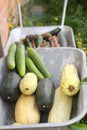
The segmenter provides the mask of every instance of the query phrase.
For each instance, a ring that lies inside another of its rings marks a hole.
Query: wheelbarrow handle
[[[65,21],[66,11],[68,0],[64,0],[64,3],[62,15],[61,25],[62,29],[63,29]]]
[[[18,11],[19,17],[20,27],[23,27],[22,23],[22,19],[21,8],[20,0],[16,0],[18,7]]]

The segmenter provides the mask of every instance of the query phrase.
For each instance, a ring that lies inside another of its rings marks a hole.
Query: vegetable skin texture
[[[67,47],[68,46],[68,42],[66,37],[65,36],[63,32],[59,32],[58,36],[59,34],[59,41],[61,46],[63,47]]]
[[[17,101],[15,107],[15,119],[16,123],[25,124],[35,124],[39,123],[40,119],[40,112],[37,106],[35,99],[35,95],[31,94],[33,95],[28,96],[21,94],[21,95]]]
[[[33,73],[30,72],[26,74],[25,75],[21,81],[20,80],[20,84],[19,87],[21,92],[25,95],[30,95],[34,93],[37,87],[37,80],[38,82],[37,76]]]
[[[43,78],[45,79],[40,80],[37,87],[36,92],[36,101],[37,105],[41,112],[42,111],[48,111],[52,108],[54,99],[55,92],[55,88],[54,84],[52,80],[47,78]]]
[[[58,27],[48,32],[49,33],[52,35],[58,34],[61,30],[62,29]]]
[[[38,34],[35,40],[36,46],[39,47],[40,47],[43,41],[43,39],[42,35]]]
[[[9,71],[9,73],[8,71],[4,77],[2,84],[0,87],[0,95],[5,102],[13,103],[16,102],[20,95],[21,94],[19,88],[19,83],[21,79],[21,77],[14,71]]]
[[[25,75],[26,71],[25,58],[25,49],[24,45],[20,42],[21,43],[18,43],[16,51],[16,68],[18,72],[18,74],[22,77]]]
[[[51,123],[58,123],[68,121],[70,119],[72,106],[73,97],[68,96],[63,93],[60,87],[58,87],[55,92],[54,103],[52,108],[49,113],[48,118],[48,122]]]
[[[66,64],[63,69],[60,81],[60,86],[62,90],[65,94],[69,96],[73,96],[73,95],[77,94],[80,89],[80,81],[77,70],[76,66],[73,64]]]
[[[32,60],[37,67],[44,76],[46,78],[51,78],[51,74],[46,66],[45,62],[44,62],[39,54],[36,50],[36,49],[30,47],[29,49],[28,47],[28,55]]]
[[[16,44],[14,43],[12,44],[11,44],[8,50],[7,59],[7,65],[10,70],[14,70],[15,68],[15,56],[16,48]]]
[[[26,66],[29,72],[32,72],[36,74],[38,78],[38,80],[40,80],[44,78],[44,76],[38,69],[34,63],[30,58],[26,57]]]

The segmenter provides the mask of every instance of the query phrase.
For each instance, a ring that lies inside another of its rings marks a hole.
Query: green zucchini
[[[17,100],[21,93],[19,89],[19,83],[21,79],[21,77],[14,71],[10,71],[8,72],[7,72],[3,79],[2,85],[0,87],[0,95],[5,102],[7,102],[11,103],[17,101]]]
[[[26,66],[28,70],[29,71],[35,73],[37,76],[39,81],[40,80],[44,78],[43,74],[38,70],[38,69],[30,58],[26,57]]]
[[[59,38],[60,46],[65,47],[69,46],[68,45],[68,42],[63,32],[61,32],[57,35],[59,35]]]
[[[41,114],[40,123],[47,123],[48,119],[49,111],[41,111]]]
[[[14,43],[12,44],[11,44],[8,50],[7,59],[7,65],[10,70],[16,69],[15,68],[15,56],[16,48],[16,44]]]
[[[16,68],[20,76],[23,77],[25,75],[26,71],[25,58],[25,48],[23,44],[22,43],[21,41],[20,43],[18,43],[16,51],[16,58],[15,56],[16,60]]]
[[[54,99],[55,92],[55,88],[54,84],[52,80],[47,78],[43,78],[45,79],[40,80],[37,87],[36,94],[36,102],[38,107],[40,111],[48,111],[52,108]]]
[[[27,38],[26,40],[29,47],[32,47],[32,42]]]
[[[37,47],[40,47],[43,41],[43,39],[42,35],[38,34],[36,40],[35,39]]]
[[[46,66],[45,62],[44,62],[39,54],[36,50],[37,49],[32,48],[28,48],[28,54],[29,56],[37,67],[44,76],[46,78],[51,78],[51,74]]]
[[[53,30],[48,32],[49,33],[52,35],[58,34],[61,30],[62,29],[58,27],[54,29]]]

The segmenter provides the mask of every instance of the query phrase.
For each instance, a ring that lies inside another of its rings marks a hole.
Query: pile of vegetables
[[[78,93],[80,89],[79,84],[80,86],[80,80],[78,74],[77,69],[74,64],[66,64],[63,69],[62,72],[60,81],[60,85],[56,90],[54,101],[54,104],[49,114],[48,121],[52,123],[54,122],[56,123],[68,121],[70,119],[72,110],[73,100],[73,96]]]
[[[21,42],[17,43],[14,43],[9,47],[8,54],[6,58],[7,62],[6,61],[8,70],[9,69],[8,73],[6,77],[4,77],[4,81],[1,87],[0,88],[0,94],[2,98],[5,102],[11,103],[15,103],[15,108],[14,113],[15,123],[20,124],[34,124],[44,122],[54,123],[58,123],[67,121],[71,119],[72,107],[73,105],[74,95],[78,94],[78,93],[80,89],[80,80],[76,66],[73,64],[66,64],[63,68],[61,75],[60,82],[60,86],[55,86],[53,81],[52,76],[43,59],[42,59],[40,55],[35,48],[29,47],[28,47],[26,52],[25,45]],[[45,120],[45,115],[47,115],[46,119]]]
[[[25,48],[25,47],[22,43],[22,42],[17,43],[19,44],[13,43],[9,48],[7,58],[7,65],[10,70],[12,70],[16,69],[19,75],[22,77],[24,76],[26,72],[26,68],[29,70],[27,71],[33,72],[37,75],[38,79],[49,78],[51,78],[51,75],[46,66],[46,65],[41,58],[35,49],[31,48],[33,47],[27,49],[27,54],[24,54],[26,53]]]
[[[47,47],[62,47],[60,46],[67,47],[68,45],[68,41],[65,35],[61,30],[59,27],[55,28],[54,30],[41,34],[37,34],[33,35],[35,34],[29,35],[27,35],[24,39],[20,40],[24,43],[25,47],[31,47],[35,48],[40,47],[40,48]]]

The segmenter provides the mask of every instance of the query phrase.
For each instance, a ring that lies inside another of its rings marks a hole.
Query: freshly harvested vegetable
[[[54,102],[53,106],[50,111],[48,117],[48,122],[51,123],[58,123],[68,121],[70,119],[72,106],[73,97],[65,95],[62,91],[60,87],[58,87],[55,92]]]
[[[16,68],[18,72],[18,74],[22,77],[25,75],[26,71],[25,58],[25,49],[24,45],[20,42],[21,43],[18,43],[16,51]]]
[[[63,32],[61,32],[61,28],[58,27],[48,32],[42,33],[44,34],[39,34],[29,35],[25,37],[26,38],[22,40],[25,45],[25,46],[30,47],[36,48],[41,47],[41,48],[44,47],[57,47],[64,46],[68,46],[68,42],[66,37],[65,36]]]
[[[8,50],[7,59],[7,65],[10,70],[14,70],[15,68],[15,56],[16,48],[16,44],[14,43],[12,44],[11,44]]]
[[[68,42],[66,37],[65,36],[63,32],[59,32],[58,37],[59,35],[59,38],[60,46],[67,47],[68,46]]]
[[[63,69],[60,81],[60,86],[62,90],[65,94],[69,96],[73,96],[73,95],[77,94],[80,89],[80,79],[79,78],[77,69],[75,65],[73,64],[66,64]]]
[[[34,40],[32,40],[32,47],[35,48],[36,48],[36,45]]]
[[[25,95],[30,95],[34,93],[37,87],[37,83],[38,81],[37,76],[33,73],[30,72],[26,74],[25,75],[21,81],[20,80],[20,84],[19,87],[21,92]]]
[[[45,39],[49,40],[47,39],[52,36],[50,33],[43,33],[42,35],[43,39],[47,40]]]
[[[51,47],[60,47],[60,44],[58,42],[58,38],[55,36],[51,36],[49,39]]]
[[[52,80],[47,78],[43,78],[45,79],[40,80],[37,87],[36,92],[36,100],[38,107],[41,111],[46,111],[50,110],[53,104],[55,91],[55,87]]]
[[[26,57],[26,65],[29,72],[32,72],[36,74],[38,78],[38,80],[40,80],[44,78],[44,76],[38,69],[32,60],[28,57]]]
[[[43,47],[50,47],[50,42],[48,42],[45,40],[43,40],[43,42],[41,46],[40,45],[41,49]]]
[[[34,124],[39,123],[40,119],[40,112],[38,108],[35,100],[35,96],[33,94],[29,96],[24,95],[22,94],[17,101],[15,107],[15,119],[16,123],[25,124]]]
[[[28,45],[30,46],[28,47],[32,47],[32,42],[27,38],[26,40]]]
[[[38,34],[35,40],[37,47],[40,47],[43,41],[43,39],[42,35]]]
[[[11,71],[5,74],[7,75],[4,77],[4,81],[2,82],[2,86],[0,86],[0,95],[4,101],[9,102],[15,102],[18,98],[20,96],[19,83],[21,79],[21,78],[15,71]]]
[[[58,34],[61,30],[62,29],[58,27],[54,29],[53,30],[48,32],[49,33],[52,35]]]
[[[51,74],[46,66],[45,62],[44,62],[39,54],[36,50],[37,49],[32,48],[28,48],[28,55],[32,60],[37,67],[44,76],[46,78],[51,78]]]
[[[49,111],[41,111],[41,116],[40,123],[47,123],[48,119],[48,117]]]

